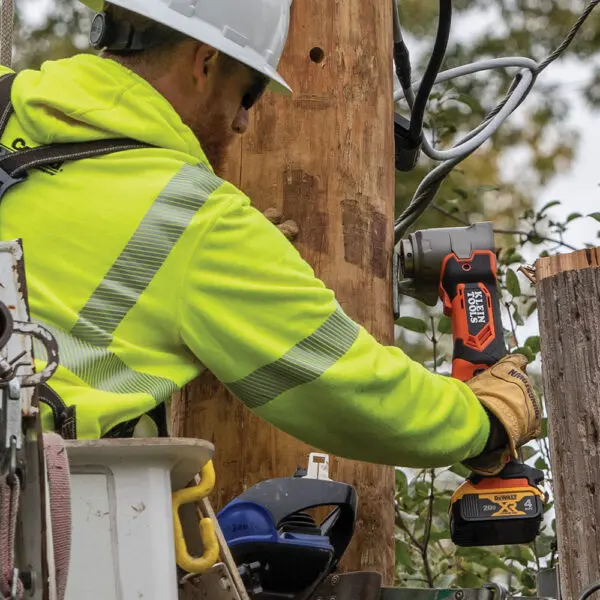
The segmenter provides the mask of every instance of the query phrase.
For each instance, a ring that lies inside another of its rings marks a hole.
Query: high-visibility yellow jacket
[[[127,137],[156,145],[163,149],[137,149],[31,171],[27,181],[7,193],[0,207],[0,238],[23,238],[32,316],[55,334],[59,343],[61,366],[49,384],[69,406],[75,404],[78,438],[100,438],[116,425],[156,407],[207,367],[248,407],[282,430],[328,452],[355,459],[415,467],[449,465],[482,452],[491,428],[483,407],[464,383],[430,373],[395,347],[384,347],[345,314],[336,299],[280,232],[233,185],[216,177],[193,133],[182,122],[170,104],[145,81],[113,61],[87,54],[45,63],[40,70],[25,70],[16,77],[12,96],[15,112],[0,142],[9,149],[52,143]],[[53,427],[50,411],[43,407],[45,428]]]

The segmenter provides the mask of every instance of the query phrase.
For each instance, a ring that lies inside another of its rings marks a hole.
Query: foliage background
[[[563,241],[564,233],[584,219],[600,221],[600,213],[585,215],[573,212],[559,221],[551,215],[559,200],[539,209],[535,199],[552,178],[569,170],[578,150],[579,132],[569,124],[571,105],[563,85],[542,76],[532,94],[519,111],[486,145],[457,168],[442,188],[433,207],[418,221],[418,228],[459,225],[480,220],[493,220],[497,231],[507,346],[527,353],[533,362],[530,370],[542,395],[539,358],[540,342],[530,323],[535,323],[535,292],[517,270],[520,265],[546,253],[575,249]],[[535,595],[536,573],[555,564],[557,558],[552,501],[548,505],[542,534],[532,546],[458,549],[449,540],[447,512],[449,497],[468,472],[460,465],[447,469],[416,471],[397,469],[396,522],[397,584],[415,587],[477,587],[492,580],[506,584],[515,594]],[[557,46],[585,5],[580,0],[455,0],[453,34],[444,68],[488,57],[519,55],[541,59]],[[14,66],[18,69],[38,66],[46,59],[59,58],[86,50],[90,12],[73,0],[21,0],[17,2]],[[435,127],[435,144],[445,146],[478,123],[503,95],[514,72],[495,72],[461,79],[436,90],[428,111],[428,124]],[[449,374],[451,350],[448,320],[442,316],[440,307],[429,309],[408,298],[402,306],[403,317],[399,320],[397,342],[410,355],[438,372]],[[600,105],[600,10],[590,18],[567,54],[571,64],[585,65],[585,79],[576,92],[590,110]],[[436,27],[437,3],[418,0],[401,0],[398,7],[414,61],[413,72],[422,73]],[[431,164],[423,158],[414,173],[397,175],[396,209],[400,211]],[[552,478],[547,437],[524,449],[528,462],[545,471],[547,491],[552,499]],[[595,244],[592,239],[582,240],[578,247]]]
[[[540,358],[540,341],[537,329],[535,290],[517,269],[549,253],[569,251],[576,248],[564,241],[568,229],[576,229],[583,220],[600,222],[600,211],[589,214],[566,210],[564,219],[554,218],[554,209],[563,208],[559,199],[538,208],[536,198],[553,177],[570,169],[579,147],[579,131],[569,125],[570,103],[566,88],[542,76],[532,94],[515,115],[485,146],[459,166],[442,188],[433,206],[417,224],[417,228],[460,225],[482,220],[493,220],[496,231],[506,340],[509,350],[526,353],[532,362],[529,371],[543,400]],[[541,534],[531,546],[456,548],[450,541],[447,512],[451,494],[469,472],[461,465],[446,469],[415,471],[397,468],[396,525],[397,584],[412,587],[478,587],[491,580],[506,585],[514,595],[536,596],[536,576],[539,571],[556,565],[557,559],[549,449],[546,420],[542,439],[523,448],[528,463],[544,471],[549,499]],[[540,61],[559,44],[584,6],[584,2],[520,1],[455,1],[455,40],[448,52],[445,69],[484,58],[503,56],[528,56]],[[479,123],[507,90],[513,71],[460,79],[437,91],[428,111],[429,123],[435,127],[436,142],[444,146]],[[449,375],[451,350],[448,320],[441,315],[441,308],[428,309],[412,301],[405,301],[399,325],[398,344],[431,369]],[[597,109],[599,98],[599,72],[596,62],[600,48],[599,15],[594,13],[565,57],[572,64],[587,63],[586,76],[576,93],[590,109]],[[402,22],[422,58],[418,72],[422,73],[435,29],[437,3],[402,0],[399,5]],[[397,210],[401,209],[422,175],[432,164],[421,160],[419,174],[397,174]],[[580,240],[577,248],[598,244],[593,238]]]

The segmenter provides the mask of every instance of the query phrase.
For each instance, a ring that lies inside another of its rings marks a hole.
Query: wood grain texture
[[[280,70],[295,91],[291,98],[267,94],[252,114],[251,129],[233,151],[227,173],[262,211],[274,205],[283,211],[284,218],[296,220],[301,230],[296,247],[329,287],[333,288],[343,308],[383,343],[393,343],[393,319],[390,270],[393,245],[394,163],[392,92],[392,39],[391,4],[382,0],[304,0],[292,4],[292,27]],[[216,445],[217,488],[213,500],[218,508],[255,482],[271,477],[292,475],[298,466],[305,466],[311,449],[260,420],[227,393],[211,375],[205,375],[180,393],[174,407],[176,435],[189,435],[208,439]],[[381,572],[387,585],[394,579],[394,469],[331,458],[331,477],[356,485],[360,500],[360,513],[355,538],[342,566],[347,570],[371,569]]]
[[[564,271],[592,268],[600,267],[600,248],[589,249],[581,250],[566,254],[560,254],[542,258],[537,260],[536,265],[536,277],[538,281]]]
[[[600,313],[600,250],[596,249],[590,252],[578,252],[550,260],[545,259],[543,276],[537,285],[545,395],[548,416],[556,516],[562,598],[577,599],[584,588],[600,579]]]

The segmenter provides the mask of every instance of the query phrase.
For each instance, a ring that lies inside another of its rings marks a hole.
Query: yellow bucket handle
[[[215,473],[213,464],[210,460],[201,470],[201,480],[198,485],[177,491],[172,494],[172,505],[176,560],[178,566],[188,573],[196,574],[203,573],[215,564],[219,557],[219,546],[213,522],[210,518],[202,518],[199,522],[200,534],[204,549],[203,556],[196,558],[192,557],[188,551],[179,514],[180,505],[197,502],[209,495],[215,486]]]

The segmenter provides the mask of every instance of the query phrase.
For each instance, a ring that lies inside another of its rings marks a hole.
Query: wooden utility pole
[[[559,555],[559,568],[562,596],[565,600],[575,600],[586,587],[600,579],[600,247],[538,260],[536,269],[545,397],[548,416]]]
[[[228,168],[229,180],[238,185],[260,210],[277,206],[287,219],[295,220],[301,231],[295,246],[328,286],[334,290],[344,310],[383,343],[393,343],[393,323],[390,268],[393,245],[394,161],[392,86],[392,4],[387,0],[298,0],[292,4],[291,30],[280,70],[295,92],[291,98],[268,93],[252,113],[252,122]],[[293,475],[297,467],[306,466],[310,448],[255,417],[208,375],[186,388],[175,405],[175,431],[181,435],[200,437],[213,441],[216,447],[217,490],[214,500],[219,507],[253,484],[268,477]],[[372,569],[382,573],[387,584],[392,582],[394,570],[394,469],[331,458],[331,477],[355,485],[359,494],[360,516],[352,548],[348,551],[344,566],[348,570]]]

